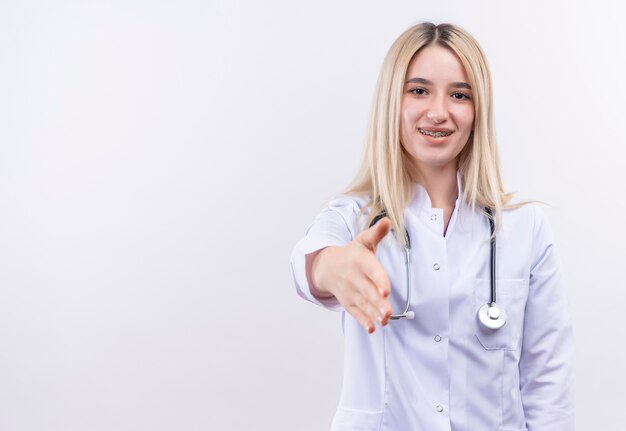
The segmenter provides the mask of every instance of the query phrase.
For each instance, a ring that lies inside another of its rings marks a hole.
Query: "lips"
[[[432,128],[428,127],[430,128],[418,128],[418,131],[422,134],[428,136],[439,138],[441,137],[445,137],[450,135],[454,132],[452,130],[440,128]]]

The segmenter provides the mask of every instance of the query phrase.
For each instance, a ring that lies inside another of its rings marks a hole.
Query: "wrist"
[[[332,292],[329,285],[328,287],[324,282],[323,271],[324,267],[323,260],[329,258],[328,254],[332,253],[332,249],[338,248],[334,246],[330,246],[321,249],[309,254],[306,256],[307,276],[310,290],[313,295],[314,296],[319,299],[327,299],[332,298],[335,296]]]

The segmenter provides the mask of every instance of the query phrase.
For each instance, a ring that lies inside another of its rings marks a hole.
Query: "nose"
[[[427,114],[427,118],[435,124],[439,124],[445,122],[448,118],[448,110],[447,110],[444,102],[441,97],[436,97],[432,102],[429,107]]]

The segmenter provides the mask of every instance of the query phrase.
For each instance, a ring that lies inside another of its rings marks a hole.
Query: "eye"
[[[471,98],[470,96],[462,92],[454,92],[453,94],[452,92],[452,97],[458,100],[470,100]]]
[[[415,88],[410,90],[409,89],[409,93],[411,93],[418,96],[424,95],[426,92],[426,90],[422,88]]]

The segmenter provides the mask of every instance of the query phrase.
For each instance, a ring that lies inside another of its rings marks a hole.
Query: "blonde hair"
[[[463,199],[474,211],[476,206],[493,208],[498,229],[501,211],[506,208],[513,194],[504,192],[500,172],[493,115],[491,77],[484,53],[474,38],[459,27],[449,24],[420,23],[408,29],[395,40],[385,57],[376,87],[371,109],[364,156],[357,175],[345,193],[367,194],[371,199],[368,206],[362,208],[362,213],[369,210],[367,225],[380,213],[385,212],[395,232],[404,232],[404,210],[411,196],[414,186],[409,167],[410,155],[406,153],[400,142],[400,115],[404,84],[409,63],[419,50],[433,44],[449,49],[457,55],[464,67],[472,88],[475,113],[474,130],[459,156],[458,165],[464,192]],[[400,240],[406,242],[404,235],[397,235]]]

